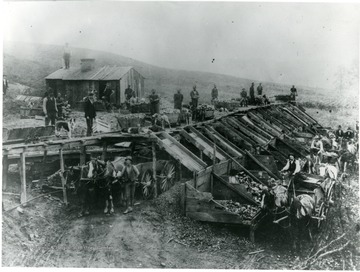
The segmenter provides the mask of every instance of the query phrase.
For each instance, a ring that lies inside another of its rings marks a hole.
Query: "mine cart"
[[[276,101],[287,102],[291,101],[292,100],[290,95],[276,95],[275,98]]]
[[[241,105],[240,101],[233,100],[231,101],[216,101],[214,105],[216,109],[219,109],[224,108],[228,110],[229,111],[233,111],[241,106]]]
[[[210,167],[196,174],[193,179],[185,183],[184,188],[184,192],[183,205],[186,216],[200,221],[233,224],[247,226],[250,228],[250,237],[253,242],[255,238],[255,231],[267,215],[260,207],[260,188],[265,185],[239,164],[237,162],[234,170],[243,173],[244,177],[246,176],[247,181],[243,180],[243,183],[237,182],[233,182],[229,175],[231,164],[231,159]],[[250,188],[248,186],[245,182],[249,182]]]
[[[294,183],[292,183],[289,189],[289,197],[298,196],[302,194],[306,194],[312,197],[315,201],[315,212],[312,216],[313,226],[320,228],[323,224],[326,219],[327,214],[329,209],[329,204],[332,200],[335,183],[335,180],[329,179],[324,180],[323,177],[312,174],[302,173],[294,178]]]
[[[156,163],[156,182],[154,182],[153,166],[153,162],[147,162],[136,165],[140,172],[139,181],[138,185],[140,186],[142,193],[143,197],[146,199],[152,198],[154,195],[155,186],[157,186],[157,191],[160,193],[166,191],[174,185],[176,181],[176,166],[174,162],[167,160],[158,160]]]
[[[136,104],[131,107],[131,113],[150,113],[150,103],[144,103],[146,102],[142,103]]]

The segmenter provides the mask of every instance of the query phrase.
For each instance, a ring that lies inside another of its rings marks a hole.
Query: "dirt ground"
[[[173,268],[232,269],[285,269],[302,268],[306,263],[307,258],[320,247],[346,232],[346,239],[350,239],[354,246],[343,252],[348,257],[344,258],[341,254],[334,254],[315,262],[308,269],[331,269],[342,270],[343,266],[347,269],[352,269],[350,261],[343,264],[343,260],[349,260],[350,253],[353,266],[360,270],[359,237],[357,230],[359,226],[358,183],[353,181],[350,186],[346,186],[330,211],[328,222],[321,232],[316,235],[313,242],[304,240],[302,252],[293,253],[285,231],[266,224],[257,233],[257,239],[255,245],[248,240],[248,229],[244,228],[196,222],[183,216],[180,209],[180,184],[175,186],[155,200],[143,201],[135,207],[134,212],[126,215],[122,214],[123,208],[117,206],[115,215],[109,216],[103,215],[101,210],[97,210],[88,216],[78,218],[79,207],[74,205],[76,196],[70,196],[70,205],[66,206],[61,202],[61,193],[39,198],[20,210],[15,209],[9,212],[3,212],[2,251],[2,266],[51,267],[66,267]],[[3,194],[4,210],[17,206],[19,200],[17,196]],[[41,191],[33,190],[32,196],[40,195]],[[248,254],[260,250],[264,251],[254,254]],[[15,192],[15,188],[9,189]]]

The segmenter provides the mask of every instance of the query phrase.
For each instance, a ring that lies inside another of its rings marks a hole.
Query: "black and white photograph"
[[[10,1],[1,1],[2,65],[2,184],[1,268],[72,268],[191,269],[360,271],[359,146],[359,98],[360,2],[333,2],[153,1]]]

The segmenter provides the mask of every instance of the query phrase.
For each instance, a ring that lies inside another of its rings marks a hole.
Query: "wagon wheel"
[[[327,210],[328,209],[325,204],[326,203],[323,203],[320,205],[318,217],[323,218],[327,217],[326,216]],[[318,219],[317,224],[317,229],[319,230],[323,224],[325,220],[326,219]]]
[[[160,179],[160,181],[161,191],[164,192],[166,191],[174,185],[176,176],[176,171],[175,164],[172,162],[167,162],[161,172]]]
[[[151,170],[147,170],[142,174],[140,182],[142,189],[142,193],[144,198],[147,199],[151,198],[153,196],[154,188],[154,181],[153,177],[152,172]]]

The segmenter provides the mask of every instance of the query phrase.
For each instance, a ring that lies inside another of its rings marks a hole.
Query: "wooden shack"
[[[46,86],[51,88],[54,92],[54,94],[61,93],[63,97],[66,97],[72,106],[76,106],[79,101],[82,101],[85,96],[91,91],[96,91],[97,99],[100,99],[103,95],[106,86],[109,85],[114,92],[111,98],[111,102],[116,105],[119,105],[125,101],[124,95],[125,89],[129,86],[135,91],[137,98],[143,98],[144,94],[144,77],[132,67],[109,66],[97,67],[95,64],[95,59],[81,59],[80,67],[72,67],[68,69],[63,68],[56,71],[46,77]]]

